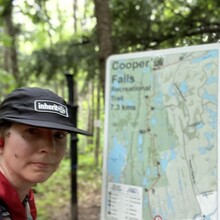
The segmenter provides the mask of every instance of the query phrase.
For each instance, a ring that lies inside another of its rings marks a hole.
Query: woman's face
[[[67,140],[67,132],[59,130],[54,130],[50,129],[42,128],[19,124],[12,124],[12,126],[6,131],[4,139],[4,144],[0,148],[0,168],[3,173],[7,178],[11,184],[16,186],[28,184],[33,184],[47,180],[54,172],[58,167],[62,158],[63,158],[65,152]]]

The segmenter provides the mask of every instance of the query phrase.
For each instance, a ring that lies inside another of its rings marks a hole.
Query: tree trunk
[[[108,56],[112,54],[112,50],[111,29],[111,22],[110,9],[108,4],[108,0],[94,0],[95,6],[95,14],[97,22],[96,29],[97,27],[97,34],[99,49],[99,66],[100,76],[99,78],[102,89],[103,90],[103,94],[105,94],[105,63]]]
[[[74,24],[74,28],[73,26],[74,32],[75,35],[78,31],[77,24],[78,21],[77,20],[78,3],[78,1],[76,0],[74,0],[73,5],[73,18],[74,22],[73,20]]]
[[[5,44],[4,53],[4,68],[7,72],[11,72],[13,75],[17,83],[18,82],[19,84],[19,74],[17,57],[16,44],[16,35],[14,26],[12,20],[12,13],[13,3],[12,5],[13,0],[9,0],[5,2],[5,7],[3,12],[2,15],[4,27],[4,31],[10,40],[8,44],[6,46]]]

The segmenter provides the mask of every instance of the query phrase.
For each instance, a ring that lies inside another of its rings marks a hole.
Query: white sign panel
[[[142,199],[143,191],[142,193],[143,188],[141,187],[137,187],[128,185],[109,182],[108,187],[108,196],[107,213],[108,219],[112,219],[128,220],[126,219],[142,220]]]
[[[102,210],[101,220],[208,220],[218,220],[218,189],[219,185],[218,176],[219,158],[218,146],[219,128],[218,106],[219,100],[218,90],[219,80],[219,54],[220,44],[210,44],[206,45],[118,55],[111,56],[107,62],[106,88],[105,135],[103,176]]]

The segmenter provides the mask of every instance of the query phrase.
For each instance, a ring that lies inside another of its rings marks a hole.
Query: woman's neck
[[[16,176],[10,175],[1,165],[0,167],[0,171],[5,177],[14,189],[17,191],[20,201],[23,202],[23,201],[28,194],[30,189],[33,185],[34,184],[27,183],[29,184],[25,184],[24,181],[19,180],[19,178],[14,177]]]

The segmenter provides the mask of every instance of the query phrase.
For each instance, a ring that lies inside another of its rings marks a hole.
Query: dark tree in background
[[[97,42],[99,47],[99,59],[98,57],[99,67],[100,83],[103,90],[104,92],[105,90],[105,62],[109,55],[111,55],[113,51],[112,45],[111,32],[112,27],[110,11],[109,5],[109,1],[107,0],[94,0],[95,6],[95,14],[97,22],[96,27],[97,38]]]
[[[109,5],[109,1],[107,0],[94,0],[95,6],[95,14],[97,22],[96,26],[97,40],[99,50],[98,54],[99,74],[99,80],[97,100],[97,120],[100,120],[100,110],[101,102],[100,104],[101,94],[105,95],[105,77],[106,61],[108,57],[113,53],[112,49],[111,28],[111,18]],[[100,140],[100,127],[97,127],[96,137],[95,152],[95,157],[96,165],[100,164],[99,163]]]
[[[9,72],[13,75],[15,79],[18,83],[19,85],[19,69],[17,59],[16,37],[16,30],[15,28],[12,20],[13,0],[5,0],[1,14],[2,19],[3,23],[3,29],[5,33],[6,38],[5,43],[3,50],[4,55],[3,53],[4,58],[3,67],[5,71]]]

